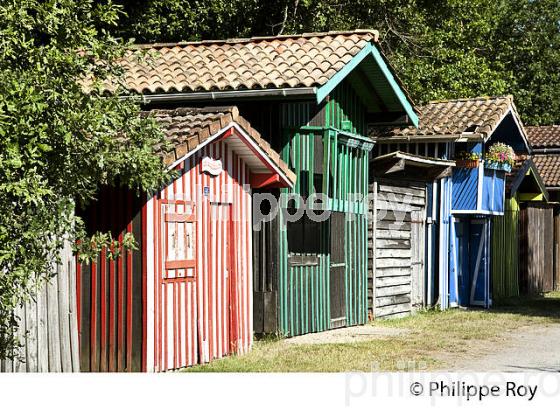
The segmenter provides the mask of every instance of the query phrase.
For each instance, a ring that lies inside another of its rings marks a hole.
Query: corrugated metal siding
[[[325,107],[324,113],[325,117],[325,126],[332,127],[342,130],[362,135],[367,135],[367,129],[365,116],[367,111],[361,100],[350,85],[346,82],[343,82],[335,88],[331,94],[330,98]]]
[[[250,192],[243,189],[243,185],[249,183],[249,172],[246,164],[231,151],[224,142],[219,142],[203,149],[194,157],[187,159],[182,166],[181,176],[148,202],[148,213],[152,215],[148,229],[153,231],[155,253],[149,256],[152,271],[148,273],[148,312],[153,312],[153,322],[148,325],[148,370],[162,371],[206,362],[229,354],[246,352],[252,344],[252,304],[251,201]],[[166,275],[161,253],[163,248],[162,205],[167,204],[177,207],[185,205],[172,204],[174,198],[194,203],[196,218],[196,262],[194,274]],[[221,160],[223,165],[223,171],[218,177],[212,177],[202,172],[200,159],[205,156]],[[225,213],[217,219],[214,213],[219,209]]]
[[[455,210],[476,210],[477,206],[479,174],[479,168],[454,168],[452,178],[453,182],[452,209]]]
[[[518,226],[519,222],[519,206],[516,198],[511,198],[506,201],[505,212],[503,216],[495,216],[492,221],[492,248],[491,252],[492,258],[491,264],[492,274],[492,291],[494,299],[518,296],[519,294],[518,260],[519,238]]]
[[[341,323],[331,323],[331,271],[337,267],[331,266],[331,241],[339,241],[344,248],[344,304],[346,325],[364,323],[367,319],[367,217],[363,204],[351,200],[349,193],[367,194],[368,166],[368,153],[361,150],[349,147],[339,141],[336,131],[327,129],[315,131],[300,131],[292,129],[303,124],[330,127],[341,129],[346,128],[351,132],[365,134],[365,110],[359,99],[348,84],[344,83],[333,92],[328,102],[315,109],[303,103],[282,104],[280,114],[284,131],[281,155],[299,177],[293,190],[282,189],[281,193],[294,192],[306,196],[314,192],[328,193],[330,199],[325,209],[345,213],[345,233],[343,237],[330,234],[327,222],[321,229],[321,252],[312,256],[316,258],[316,263],[305,265],[293,265],[289,261],[292,256],[288,248],[288,236],[282,219],[280,219],[278,258],[278,329],[280,333],[290,336],[329,329]],[[322,158],[315,158],[317,138],[323,139]],[[321,180],[314,179],[314,171],[317,163],[322,164]],[[284,210],[288,204],[281,204]]]
[[[140,371],[142,366],[142,249],[123,252],[115,259],[111,259],[110,252],[104,249],[92,264],[78,265],[77,274],[78,307],[79,315],[80,357],[81,371],[103,372],[126,371]],[[111,232],[113,237],[121,241],[126,232],[132,233],[138,242],[142,242],[141,221],[141,209],[143,201],[133,193],[121,189],[105,188],[99,193],[99,200],[88,209],[84,216],[88,224],[87,228],[90,233],[101,232]]]

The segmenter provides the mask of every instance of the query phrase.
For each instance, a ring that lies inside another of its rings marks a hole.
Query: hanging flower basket
[[[490,146],[484,157],[484,163],[485,168],[510,172],[515,161],[515,155],[514,151],[512,147],[503,143],[496,143]]]
[[[474,153],[466,151],[460,151],[455,157],[456,166],[462,168],[477,168],[480,162],[481,156],[479,153]]]
[[[478,168],[480,161],[479,159],[456,159],[455,162],[457,167],[464,168]]]
[[[512,168],[511,164],[507,162],[501,162],[490,161],[486,160],[484,163],[485,168],[490,169],[498,170],[507,172],[511,172]]]

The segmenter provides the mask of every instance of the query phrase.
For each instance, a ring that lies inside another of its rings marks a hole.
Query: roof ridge
[[[511,94],[507,94],[508,95],[488,96],[466,97],[461,98],[449,99],[442,99],[432,100],[423,105],[435,104],[455,102],[478,101],[484,101],[502,99],[507,99],[513,102],[513,97]]]
[[[369,34],[373,36],[373,42],[379,42],[379,31],[372,29],[354,29],[356,30],[340,31],[316,32],[312,32],[296,34],[289,34],[273,36],[257,36],[242,38],[213,39],[194,41],[185,41],[162,43],[147,43],[133,44],[131,48],[143,49],[148,48],[160,48],[180,46],[195,45],[226,44],[240,44],[253,42],[293,38],[303,38],[322,37],[342,35],[361,34]]]

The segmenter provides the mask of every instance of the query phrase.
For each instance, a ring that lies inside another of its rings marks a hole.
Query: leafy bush
[[[153,153],[153,146],[163,143],[163,136],[153,120],[139,117],[139,105],[137,100],[102,95],[100,84],[110,76],[117,83],[122,72],[116,62],[124,51],[124,45],[108,33],[107,29],[116,24],[121,9],[109,1],[97,2],[90,0],[5,0],[0,3],[0,358],[10,356],[17,343],[13,331],[17,321],[13,316],[14,308],[31,296],[33,287],[48,278],[63,236],[74,238],[83,236],[82,221],[74,215],[74,207],[94,200],[98,185],[125,185],[139,191],[147,191],[161,185],[166,178],[162,161]],[[84,92],[83,84],[86,77],[90,82],[90,92]]]

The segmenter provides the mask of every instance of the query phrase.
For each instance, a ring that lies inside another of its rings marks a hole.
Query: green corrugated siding
[[[369,168],[368,153],[356,148],[352,148],[340,143],[334,130],[311,131],[299,132],[293,128],[309,124],[311,113],[319,112],[325,117],[319,119],[326,127],[343,128],[343,121],[349,121],[351,133],[365,135],[365,109],[351,88],[343,82],[335,91],[321,111],[306,103],[282,104],[280,116],[284,129],[282,156],[299,178],[292,192],[300,193],[305,184],[313,188],[314,140],[316,133],[323,133],[323,181],[322,192],[327,193],[332,189],[333,196],[327,205],[328,210],[346,212],[345,247],[345,262],[346,320],[348,325],[363,324],[367,319],[367,215],[362,204],[350,200],[349,195],[355,191],[367,196]],[[288,266],[287,232],[280,211],[279,248],[279,281],[278,302],[279,332],[291,336],[330,329],[330,253],[320,254],[318,266]],[[323,229],[321,235],[322,249],[329,249],[328,229]],[[286,194],[288,189],[281,189]],[[280,204],[284,209],[287,204]],[[309,193],[315,192],[310,188]]]
[[[496,216],[493,218],[492,237],[492,284],[493,298],[498,299],[508,297],[519,296],[518,263],[518,242],[519,206],[516,198],[506,199],[504,216]]]

